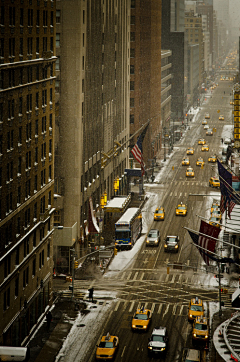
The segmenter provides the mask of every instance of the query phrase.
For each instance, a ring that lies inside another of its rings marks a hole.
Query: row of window
[[[25,209],[24,216],[19,216],[16,218],[14,223],[10,222],[6,225],[5,229],[2,230],[0,238],[1,242],[5,244],[5,248],[9,246],[15,240],[24,235],[27,229],[37,221],[39,216],[38,213],[38,202],[35,202],[32,212],[30,208]],[[40,200],[40,214],[44,214],[46,209],[46,198],[44,195]],[[26,241],[26,248],[24,245],[24,252],[23,257],[25,258],[29,253],[29,242],[30,241]],[[37,233],[36,229],[33,233],[32,242],[33,247],[36,247]],[[43,225],[40,229],[40,242],[45,236],[45,230]],[[48,195],[48,207],[51,207],[51,201],[52,195],[51,190]],[[50,231],[50,218],[47,225],[48,231]],[[17,261],[18,259],[16,258],[15,264],[18,265]],[[24,239],[29,240],[29,238]]]
[[[16,8],[13,6],[5,7],[7,6],[1,6],[0,11],[1,11],[0,16],[0,25],[5,26],[3,25],[16,26],[18,25],[21,26],[27,25],[28,27],[37,26],[41,26],[45,27],[49,25],[54,27],[54,13],[53,11],[43,10],[26,9],[22,8],[18,9],[18,17],[16,17]],[[8,9],[8,14],[7,12]],[[34,13],[35,10],[35,15]],[[8,24],[7,22],[8,19]]]
[[[4,292],[3,299],[3,310],[6,311],[10,306],[10,298],[11,294],[10,289],[10,285],[7,290]],[[23,290],[28,286],[29,282],[29,266],[28,266],[23,270],[22,277],[22,288]],[[15,279],[14,288],[14,301],[19,295],[20,282],[19,281],[19,276]],[[40,271],[43,266],[44,266],[45,259],[44,254],[44,250],[43,251],[39,252],[38,261],[38,265]],[[35,257],[32,261],[32,278],[36,277],[37,260]],[[50,243],[48,243],[47,248],[47,258],[50,258]],[[9,264],[7,260],[7,266],[6,266],[8,269],[10,264]],[[4,272],[5,274],[5,264],[4,266]]]
[[[21,38],[17,39],[18,49],[18,53],[20,57],[24,57],[22,56],[26,54],[29,56],[29,55],[33,55],[33,40],[35,39],[36,40],[35,45],[35,54],[39,56],[40,52],[40,38],[38,37],[35,38],[31,37],[26,37],[28,38]],[[7,51],[9,57],[15,57],[16,55],[16,43],[15,38],[9,38],[6,45],[6,40],[5,42],[3,37],[0,40],[0,57],[4,57],[5,56]],[[42,46],[41,50],[43,51],[47,51],[49,50],[53,52],[54,48],[54,38],[52,37],[42,37]]]
[[[40,67],[39,65],[35,66],[36,67],[31,66],[24,68],[20,68],[16,70],[15,69],[3,70],[0,71],[0,89],[5,89],[17,86],[21,86],[21,85],[39,81],[42,80],[46,80],[48,77],[48,68],[46,67],[42,67],[41,78],[40,75]],[[51,64],[50,67],[50,77],[53,77],[54,72],[53,71],[53,64]],[[33,75],[33,70],[35,71]]]

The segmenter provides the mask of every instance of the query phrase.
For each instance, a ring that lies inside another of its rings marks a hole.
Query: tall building
[[[198,49],[199,57],[199,88],[198,93],[200,90],[201,85],[205,82],[204,73],[204,51],[203,34],[202,19],[201,15],[195,15],[193,10],[190,12],[186,12],[185,15],[185,28],[186,36],[190,45],[197,44],[199,44],[199,51]],[[196,103],[196,98],[199,95],[195,95],[193,99]]]
[[[171,97],[172,119],[175,121],[182,117],[183,120],[186,106],[187,92],[185,87],[184,78],[186,70],[184,61],[185,55],[184,26],[184,0],[162,0],[162,49],[168,49],[172,51],[172,55],[171,59],[172,65],[171,74],[172,72],[171,87]]]
[[[0,75],[0,207],[0,308],[2,312],[0,327],[0,344],[19,346],[23,341],[52,300],[52,273],[53,269],[52,248],[54,174],[53,153],[54,147],[53,143],[55,102],[54,92],[55,82],[55,1],[47,1],[41,0],[24,2],[20,0],[2,2],[0,18],[1,29],[0,42]]]
[[[131,1],[131,8],[130,59],[130,135],[132,136],[150,119],[150,123],[143,144],[143,152],[146,169],[152,165],[152,161],[156,156],[161,147],[161,20],[162,16],[161,1],[157,0],[147,0],[143,2],[135,1]],[[137,139],[138,134],[130,140],[130,146],[133,147]]]
[[[89,227],[89,200],[92,200],[93,208],[98,212],[102,194],[105,193],[108,200],[114,195],[114,179],[124,177],[124,170],[128,165],[129,153],[128,142],[129,136],[130,62],[130,2],[126,0],[119,2],[112,0],[106,2],[98,1],[72,0],[67,1],[61,0],[57,2],[56,47],[58,59],[56,66],[56,96],[57,112],[56,116],[55,191],[56,206],[54,243],[55,259],[58,267],[65,271],[70,271],[70,264],[71,260],[70,249],[74,247],[78,257],[82,249],[85,229]]]

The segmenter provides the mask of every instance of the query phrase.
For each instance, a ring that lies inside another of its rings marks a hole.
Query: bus
[[[118,250],[131,250],[136,241],[141,234],[142,230],[142,213],[140,208],[136,208],[128,208],[126,211],[115,224],[115,248]]]

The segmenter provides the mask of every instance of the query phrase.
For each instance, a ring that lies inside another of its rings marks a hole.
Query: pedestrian
[[[46,316],[47,322],[47,331],[49,331],[51,322],[52,320],[52,315],[51,311],[49,311]]]
[[[88,290],[89,292],[89,298],[88,296],[90,302],[91,299],[93,303],[93,294],[94,288],[93,287]]]

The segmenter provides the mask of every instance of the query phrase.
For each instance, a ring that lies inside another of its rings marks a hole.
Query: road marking
[[[162,309],[162,304],[160,304],[158,309],[157,313],[160,314]]]
[[[167,313],[169,308],[169,304],[167,304],[165,311],[163,315],[163,319],[164,317]]]
[[[169,276],[171,274],[167,274],[166,277],[165,282],[168,282]]]
[[[174,304],[173,306],[172,315],[176,315],[176,312],[177,304]]]
[[[140,278],[139,279],[141,282],[144,276],[144,272],[142,272],[142,274]]]
[[[179,313],[179,315],[182,315],[183,310],[184,306],[185,305],[181,305]]]
[[[132,301],[129,309],[129,312],[132,312],[135,302],[134,300],[133,303]]]
[[[123,349],[123,351],[121,355],[121,359],[123,356],[126,348],[126,344]]]
[[[174,283],[176,278],[176,274],[174,274],[172,280],[171,279],[170,283]]]
[[[117,311],[121,301],[118,301],[116,304],[114,311],[116,312]]]
[[[131,277],[131,272],[130,272],[127,277],[126,280],[129,280]]]
[[[138,273],[139,272],[135,272],[135,274],[133,278],[133,282],[134,281],[137,279]]]
[[[172,196],[173,192],[171,192],[170,194],[170,198]]]
[[[123,273],[120,279],[122,280],[126,278],[125,277],[126,272],[123,272]]]
[[[179,196],[181,197],[182,196],[182,192],[181,191]]]
[[[155,307],[155,305],[157,304],[153,303],[152,306],[151,311],[153,314]]]
[[[129,302],[125,301],[123,307],[123,311],[125,311],[126,307],[128,303]]]

